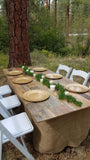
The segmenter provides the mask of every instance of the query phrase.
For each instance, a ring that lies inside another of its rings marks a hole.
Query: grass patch
[[[0,56],[0,69],[7,68],[8,66],[8,54],[5,54],[1,53]]]
[[[67,65],[73,68],[86,71],[86,72],[90,72],[90,56],[89,56],[85,58],[69,56],[71,57],[68,56],[64,57],[59,56],[55,56],[49,57],[44,54],[43,54],[37,50],[33,50],[35,51],[31,52],[31,56],[32,64],[33,65],[43,66],[48,68],[54,71],[56,71],[58,66],[60,63],[63,64]]]
[[[64,57],[58,56],[52,55],[54,56],[49,57],[40,51],[39,51],[35,49],[34,51],[30,53],[31,57],[32,65],[35,66],[42,66],[47,68],[55,72],[56,72],[57,68],[60,63],[66,65],[67,65],[71,67],[76,69],[81,70],[88,72],[90,72],[90,56],[88,56],[84,58],[78,57],[68,56]],[[4,69],[2,68],[7,68],[8,66],[8,55],[6,54],[0,54],[0,70]],[[1,72],[0,78],[4,76],[3,72],[2,74]],[[59,72],[64,75],[65,75],[65,72]],[[82,83],[83,79],[82,80],[81,78],[79,82]],[[88,87],[90,84],[90,80],[87,85]],[[75,79],[78,80],[79,80],[79,79]]]

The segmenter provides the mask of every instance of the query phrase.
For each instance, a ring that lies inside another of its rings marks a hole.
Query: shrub
[[[61,34],[59,38],[58,34],[54,31],[56,30],[49,30],[45,32],[43,31],[39,32],[33,35],[32,33],[32,36],[34,36],[29,38],[32,39],[33,37],[33,42],[31,39],[30,44],[30,46],[31,50],[35,48],[41,50],[43,49],[54,52],[58,52],[58,53],[60,52],[60,48],[66,47],[65,46],[65,37],[62,35]]]
[[[8,36],[8,26],[6,22],[6,20],[1,17],[0,18],[0,50],[2,50],[5,54],[7,52],[8,46],[9,37]]]

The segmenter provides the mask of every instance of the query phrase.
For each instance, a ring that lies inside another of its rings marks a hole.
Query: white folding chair
[[[5,111],[2,106],[1,108],[0,106],[0,112],[2,116],[3,116],[2,112],[3,110],[4,115],[6,114],[8,118],[5,119],[0,121],[0,160],[1,160],[2,154],[2,144],[7,142],[10,141],[14,144],[25,157],[31,160],[34,160],[33,156],[29,153],[22,137],[23,136],[27,134],[28,133],[32,132],[34,128],[33,127],[33,126],[26,113],[25,112],[9,117],[8,113],[9,114],[8,110],[6,113]],[[20,137],[22,141],[22,145],[16,138],[17,138]],[[2,107],[2,110],[1,109]]]
[[[0,101],[0,114],[3,118],[7,118],[12,116],[12,115],[4,106]]]
[[[0,99],[4,98],[2,97],[4,96],[0,95]]]
[[[0,95],[3,96],[11,93],[12,92],[9,86],[10,85],[2,85],[4,86],[0,86]]]
[[[17,95],[12,95],[12,96],[1,98],[0,101],[3,106],[12,113],[12,116],[14,114],[13,109],[14,108],[18,107],[22,104],[21,103],[18,98]]]
[[[84,84],[85,86],[90,77],[90,72],[88,73],[84,71],[80,70],[73,69],[72,73],[71,74],[70,79],[73,80],[73,77],[76,76],[84,78],[83,86]]]
[[[58,75],[59,73],[60,72],[58,71],[63,70],[67,72],[66,74],[66,78],[68,78],[70,73],[72,69],[72,67],[69,67],[65,65],[59,64],[58,68],[56,72]]]

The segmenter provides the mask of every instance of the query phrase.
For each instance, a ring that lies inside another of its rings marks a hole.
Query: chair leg
[[[6,130],[6,128],[3,126],[3,130],[1,130],[7,137],[12,143],[28,160],[35,160],[34,157],[28,152],[28,150],[25,149],[24,146],[16,138],[12,136],[12,134],[10,134],[10,132],[8,130]],[[0,152],[2,151],[2,141],[1,141],[1,149],[0,149]],[[2,128],[2,124],[0,124],[0,130]],[[2,135],[0,137],[2,138]],[[3,140],[1,139],[1,140]],[[0,160],[1,160],[1,159]]]
[[[4,96],[0,95],[0,99],[4,98],[2,97]]]
[[[29,151],[25,149],[20,143],[20,141],[19,143],[17,139],[13,140],[10,141],[16,146],[17,149],[18,147],[19,151],[21,151],[22,154],[29,160],[35,160],[33,156],[28,152]]]
[[[0,131],[0,160],[2,159],[2,131]]]
[[[10,115],[15,115],[14,111],[11,109],[8,111],[12,114]]]
[[[24,138],[22,136],[20,137],[22,142],[23,146],[25,149],[25,150],[29,151],[28,150],[24,141]]]

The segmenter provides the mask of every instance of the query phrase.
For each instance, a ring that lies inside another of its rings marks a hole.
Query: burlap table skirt
[[[77,147],[87,136],[89,131],[90,125],[90,108],[85,108],[87,109],[80,110],[69,114],[52,119],[47,121],[43,121],[39,123],[35,122],[35,119],[33,122],[34,127],[33,138],[33,142],[35,150],[39,151],[41,153],[57,153],[63,150],[66,146]],[[31,116],[30,113],[27,112],[27,109],[26,111],[28,115],[30,118],[31,120]]]

